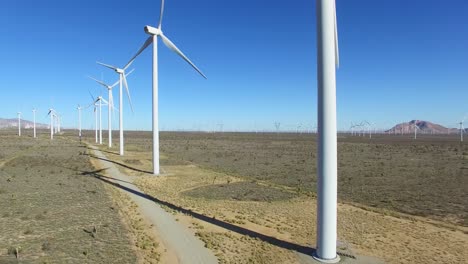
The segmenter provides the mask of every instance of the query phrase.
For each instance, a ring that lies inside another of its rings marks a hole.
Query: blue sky
[[[204,80],[186,63],[160,43],[159,47],[160,109],[160,128],[164,130],[187,129],[213,129],[223,122],[225,130],[250,130],[257,129],[274,130],[274,122],[281,122],[281,129],[294,129],[300,124],[304,127],[312,127],[316,122],[316,49],[315,0],[282,1],[260,0],[221,1],[217,0],[167,0],[163,25],[164,32],[209,78]],[[353,1],[337,0],[338,25],[341,63],[337,75],[338,128],[347,129],[351,122],[366,120],[384,128],[399,122],[420,119],[452,126],[468,112],[468,2],[461,0],[401,0],[385,1],[357,0]],[[77,104],[85,105],[91,102],[88,90],[95,95],[102,94],[107,97],[106,91],[85,76],[90,75],[111,83],[117,80],[117,74],[96,64],[96,60],[122,67],[148,37],[143,30],[144,25],[156,25],[159,18],[160,1],[115,1],[4,0],[0,12],[0,49],[2,85],[0,100],[0,117],[8,118],[15,117],[17,111],[23,111],[25,119],[32,119],[32,107],[39,108],[39,121],[46,122],[47,109],[53,107],[62,113],[65,127],[75,127],[77,123]],[[147,49],[133,64],[135,71],[128,79],[135,112],[131,112],[127,101],[124,101],[125,129],[151,129],[151,49]],[[91,108],[83,113],[83,126],[88,129],[94,124]],[[118,91],[114,90],[114,99],[118,99]],[[113,123],[117,126],[117,117]]]

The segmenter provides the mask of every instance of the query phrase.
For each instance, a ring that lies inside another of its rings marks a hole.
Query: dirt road
[[[179,263],[202,263],[206,264],[213,263],[218,263],[217,259],[213,253],[204,246],[204,243],[197,238],[184,226],[178,223],[174,217],[163,209],[160,205],[155,202],[155,198],[145,194],[132,183],[133,179],[121,173],[112,162],[109,162],[104,154],[98,150],[94,148],[94,153],[103,167],[106,168],[105,172],[108,177],[100,179],[119,188],[130,195],[133,201],[138,205],[143,216],[153,224],[158,237],[163,241],[161,241],[167,249],[175,254]]]

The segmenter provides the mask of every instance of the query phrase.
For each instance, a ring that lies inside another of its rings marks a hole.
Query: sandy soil
[[[44,137],[34,140],[26,135],[21,138],[0,133],[0,200],[2,204],[0,208],[0,263],[135,263],[138,257],[131,245],[127,227],[121,220],[115,204],[106,192],[102,183],[83,174],[84,172],[93,170],[87,156],[81,154],[86,150],[75,142],[63,139],[59,136],[52,142]]]
[[[202,264],[217,263],[217,259],[210,250],[206,249],[203,245],[185,226],[178,223],[172,215],[163,210],[158,202],[153,200],[146,194],[141,192],[137,187],[132,184],[133,179],[123,174],[117,169],[113,163],[109,161],[105,161],[106,157],[99,151],[95,149],[95,162],[100,163],[99,167],[106,167],[105,172],[93,175],[97,178],[106,183],[119,189],[126,194],[128,194],[134,203],[138,206],[138,210],[145,219],[154,227],[151,231],[155,232],[165,246],[169,254],[163,254],[166,258],[167,263],[198,263]],[[167,255],[175,255],[175,259],[171,257],[167,257]]]
[[[115,150],[107,150],[106,155],[124,172],[135,177],[135,183],[145,192],[163,202],[167,211],[171,212],[205,242],[206,246],[214,251],[222,263],[300,263],[297,252],[311,253],[315,244],[315,193],[299,189],[296,174],[303,175],[307,163],[293,163],[285,168],[278,167],[282,162],[295,158],[298,141],[286,152],[284,147],[289,141],[276,142],[273,138],[261,143],[269,150],[273,150],[273,157],[268,151],[260,150],[263,156],[262,166],[242,170],[254,175],[244,175],[236,168],[244,166],[252,166],[252,148],[242,157],[244,143],[233,142],[238,145],[233,148],[229,146],[230,138],[212,138],[204,136],[194,143],[189,137],[183,138],[185,147],[174,146],[177,155],[162,156],[164,177],[151,176],[151,154],[146,136],[133,139],[135,144],[128,144],[127,155],[123,158],[113,154]],[[466,146],[458,146],[455,141],[448,140],[434,143],[432,139],[422,140],[420,145],[400,138],[391,142],[386,139],[375,139],[379,145],[373,145],[354,139],[342,145],[348,156],[340,166],[350,166],[347,173],[361,177],[351,181],[347,178],[341,183],[350,185],[347,190],[348,200],[341,199],[339,204],[338,249],[343,256],[364,255],[376,257],[388,263],[464,263],[468,257],[468,231],[466,225],[466,192],[461,191],[466,180],[467,151]],[[263,173],[277,158],[279,162],[272,178],[254,177]],[[410,188],[418,187],[421,191],[416,193],[406,192],[398,200],[398,188],[402,184]],[[438,211],[452,196],[456,199],[446,212]],[[443,184],[441,176],[446,174],[457,181]],[[230,158],[232,163],[228,169],[217,169],[218,164],[227,164]],[[392,179],[393,168],[397,168],[399,176],[391,181],[384,179]],[[213,144],[219,147],[213,156],[211,142],[222,140]],[[357,161],[353,163],[354,152],[363,153]],[[185,158],[184,152],[194,147],[198,148]],[[375,170],[383,170],[386,176],[374,175]],[[453,187],[455,191],[447,193],[440,192]],[[352,184],[362,181],[367,184],[358,184],[362,189]],[[271,146],[279,146],[280,152],[276,152]],[[380,192],[373,187],[383,184]],[[459,164],[450,168],[444,166],[454,163]],[[164,144],[179,144],[173,140]],[[281,175],[293,179],[280,179]],[[256,187],[263,191],[255,193]],[[212,168],[205,164],[216,164]],[[365,198],[358,196],[361,191]],[[358,203],[363,198],[366,203]],[[196,161],[202,161],[201,167]],[[288,169],[292,172],[284,174]]]
[[[182,209],[170,208],[204,240],[207,246],[215,251],[223,263],[247,263],[251,261],[258,263],[294,263],[299,261],[294,251],[306,251],[315,246],[315,198],[305,196],[281,202],[267,202],[199,199],[184,195],[187,190],[209,184],[207,179],[212,179],[214,173],[192,166],[165,167],[172,175],[162,178],[147,176],[139,177],[136,182],[145,191],[169,202]],[[340,252],[347,254],[354,254],[378,257],[389,263],[461,263],[468,258],[468,231],[465,227],[448,228],[443,222],[429,221],[422,221],[403,214],[374,212],[345,204],[339,204],[339,227]],[[226,180],[229,176],[216,173],[219,181]]]

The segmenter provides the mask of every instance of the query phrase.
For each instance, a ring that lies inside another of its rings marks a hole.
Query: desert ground
[[[20,137],[16,136],[14,131],[0,131],[0,200],[2,204],[0,208],[0,263],[133,263],[142,262],[151,257],[153,263],[160,257],[156,252],[157,245],[152,238],[145,234],[145,227],[140,223],[137,212],[127,218],[123,212],[135,211],[132,204],[120,194],[91,176],[94,169],[86,153],[86,146],[69,137],[57,135],[53,141],[49,140],[47,132],[43,130],[38,140],[26,135]]]
[[[107,147],[107,135],[99,148],[120,171],[134,178],[136,185],[147,194],[148,198],[158,202],[182,224],[189,227],[216,255],[220,263],[302,263],[302,254],[312,254],[315,245],[316,163],[316,135],[290,133],[209,133],[161,132],[162,177],[154,177],[151,173],[151,157],[152,138],[150,132],[126,132],[126,154],[122,157],[118,155],[118,133],[114,132],[112,149]],[[421,135],[416,141],[409,135],[374,135],[370,138],[340,134],[338,147],[339,161],[338,251],[343,259],[363,255],[377,258],[387,263],[464,263],[468,257],[468,144],[460,144],[456,135]],[[92,167],[98,159],[89,148],[94,144],[94,131],[85,131],[82,143],[78,142],[75,131],[66,131],[54,143],[44,138],[33,144],[30,138],[17,138],[11,133],[1,133],[1,174],[0,197],[8,204],[0,208],[0,232],[9,236],[0,235],[0,257],[14,261],[16,248],[21,246],[20,257],[33,261],[39,259],[57,263],[64,259],[78,263],[83,260],[98,263],[106,257],[124,259],[128,263],[164,260],[164,251],[157,238],[146,234],[144,226],[135,226],[139,221],[138,212],[121,191],[88,175],[100,168]],[[52,203],[48,197],[50,189],[62,191],[54,196],[60,202]],[[35,216],[45,211],[46,220],[38,221]],[[43,250],[41,245],[50,238],[50,249]],[[105,232],[120,233],[110,241]],[[35,224],[32,233],[21,227]],[[98,224],[98,236],[93,236],[93,229]],[[65,237],[58,247],[57,238]],[[126,255],[110,254],[115,251]],[[34,199],[34,194],[42,199]],[[51,221],[59,222],[51,226]]]
[[[316,138],[314,134],[256,133],[213,133],[161,132],[161,144],[163,177],[151,176],[151,132],[128,132],[125,158],[118,156],[117,149],[100,148],[124,173],[135,176],[137,185],[148,194],[160,200],[185,224],[191,227],[194,231],[217,255],[221,263],[291,263],[302,262],[297,252],[310,253],[315,245]],[[468,176],[468,145],[459,143],[457,135],[421,135],[415,142],[410,135],[375,135],[371,138],[340,134],[339,139],[339,241],[338,246],[340,254],[345,257],[363,255],[376,257],[388,263],[460,263],[468,259],[468,202],[467,196]]]

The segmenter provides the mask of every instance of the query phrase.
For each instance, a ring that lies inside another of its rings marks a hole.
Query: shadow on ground
[[[111,185],[154,202],[168,207],[181,213],[186,214],[198,219],[237,233],[259,239],[268,243],[285,249],[292,250],[308,255],[312,255],[316,252],[314,248],[300,245],[269,236],[232,224],[225,222],[214,217],[210,217],[181,207],[149,195],[121,185],[112,181],[113,180],[119,181],[120,180],[110,177],[104,176],[98,173],[103,170],[97,170],[99,171],[82,172],[82,175],[91,176],[103,182]],[[106,159],[102,159],[107,161]]]
[[[149,174],[153,174],[152,172],[132,167],[122,163],[108,159],[99,157],[91,154],[84,154],[92,158],[97,159],[104,161],[110,162],[128,169],[138,172]]]

